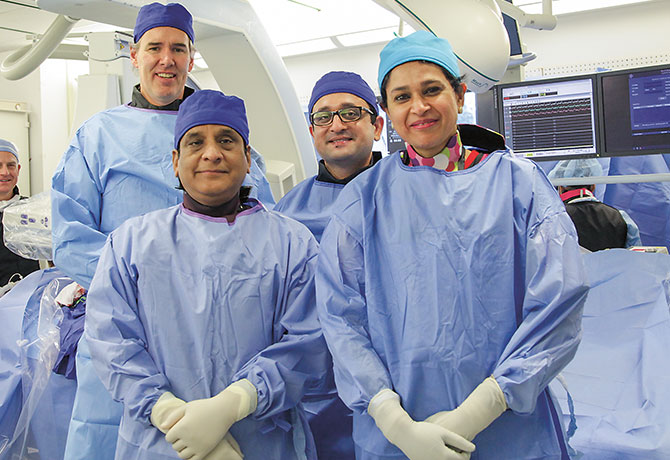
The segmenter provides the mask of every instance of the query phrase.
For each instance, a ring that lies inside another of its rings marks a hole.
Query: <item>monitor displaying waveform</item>
[[[553,159],[557,157],[591,156],[596,154],[596,131],[594,95],[594,77],[581,77],[501,86],[500,106],[502,110],[502,129],[508,144],[515,154],[544,159]]]

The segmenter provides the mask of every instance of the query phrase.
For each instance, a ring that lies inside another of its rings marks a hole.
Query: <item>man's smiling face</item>
[[[141,94],[152,104],[158,106],[168,105],[177,99],[182,98],[188,73],[193,66],[189,45],[189,38],[182,30],[170,27],[156,27],[143,34],[136,49],[131,49],[131,59],[134,66],[139,69]]]

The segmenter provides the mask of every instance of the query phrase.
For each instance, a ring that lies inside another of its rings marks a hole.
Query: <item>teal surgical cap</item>
[[[548,177],[551,180],[555,179],[568,178],[603,176],[604,172],[599,162],[595,159],[576,159],[574,160],[562,160],[549,172]]]
[[[457,58],[453,51],[451,46],[447,40],[440,38],[429,32],[425,31],[417,31],[406,37],[398,37],[389,42],[382,50],[380,54],[380,61],[378,73],[378,82],[380,89],[384,79],[389,72],[400,64],[413,61],[426,61],[431,62],[444,68],[455,78],[459,78],[460,74]]]

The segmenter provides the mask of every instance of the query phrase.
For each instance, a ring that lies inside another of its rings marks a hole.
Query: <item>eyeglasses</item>
[[[321,111],[313,113],[310,116],[311,123],[316,126],[324,127],[332,124],[335,115],[337,115],[343,123],[348,123],[355,122],[361,119],[363,111],[373,116],[376,115],[370,110],[363,107],[348,107],[333,111]]]

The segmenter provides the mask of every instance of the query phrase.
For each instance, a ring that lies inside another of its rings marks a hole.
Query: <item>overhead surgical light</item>
[[[494,0],[446,0],[438,2],[434,0],[374,0],[380,5],[394,12],[416,30],[427,30],[449,41],[458,59],[461,73],[468,88],[477,93],[486,91],[500,80],[506,71],[510,53],[509,37],[503,24],[500,10]]]
[[[549,14],[529,15],[511,4],[501,0],[374,0],[378,4],[395,13],[416,30],[427,30],[449,41],[459,61],[460,70],[469,89],[476,93],[483,93],[499,82],[507,70],[510,59],[510,44],[508,35],[503,23],[501,9],[504,3],[503,11],[518,21],[520,25],[542,29],[552,29],[557,21],[551,14],[551,0],[544,0],[548,5]],[[529,52],[527,59],[532,59]]]
[[[552,13],[552,0],[542,0],[542,14],[529,14],[520,9],[520,8],[505,0],[496,0],[496,1],[502,12],[517,21],[520,27],[526,27],[541,30],[552,30],[556,27],[557,21],[556,17]]]

